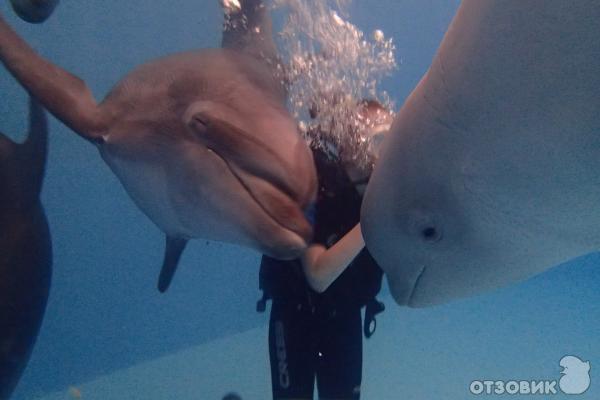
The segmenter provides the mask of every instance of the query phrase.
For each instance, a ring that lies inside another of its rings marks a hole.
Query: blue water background
[[[34,354],[14,397],[18,400],[43,398],[69,399],[68,386],[83,387],[82,399],[216,399],[229,390],[239,390],[247,400],[268,398],[265,315],[255,313],[259,255],[249,250],[214,242],[196,241],[188,248],[170,291],[162,296],[155,290],[163,248],[163,235],[134,205],[92,145],[86,143],[52,117],[50,151],[43,197],[53,236],[54,274],[48,309]],[[554,269],[530,281],[494,293],[425,310],[413,310],[396,307],[383,289],[388,309],[379,321],[379,331],[365,346],[364,398],[372,399],[469,399],[468,386],[473,379],[559,379],[559,358],[571,353],[591,362],[592,386],[582,399],[600,399],[600,255],[591,255]],[[3,15],[32,46],[42,54],[85,80],[98,100],[102,98],[117,80],[138,64],[166,54],[195,48],[219,46],[221,15],[217,0],[97,0],[75,1],[63,0],[53,17],[42,26],[31,26],[16,20],[6,1],[0,5]],[[378,27],[395,40],[400,67],[384,86],[400,105],[426,70],[459,2],[455,0],[354,0],[350,19],[367,33]],[[0,72],[0,129],[15,139],[21,139],[26,129],[26,95],[3,68]]]

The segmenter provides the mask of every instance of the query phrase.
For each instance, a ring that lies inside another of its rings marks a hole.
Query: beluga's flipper
[[[39,198],[44,174],[47,148],[47,124],[45,115],[40,105],[32,98],[30,102],[29,133],[26,140],[21,144],[15,143],[0,133],[0,317],[0,399],[9,399],[27,364],[36,341],[45,311],[50,286],[52,270],[52,254],[49,227]]]
[[[167,236],[164,257],[158,282],[158,290],[162,293],[166,292],[171,283],[178,266],[180,258],[189,240],[180,238],[172,237]]]
[[[60,0],[10,0],[12,6],[17,15],[26,22],[38,24],[44,22],[53,12]]]

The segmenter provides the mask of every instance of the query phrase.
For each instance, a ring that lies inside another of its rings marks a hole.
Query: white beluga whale
[[[21,19],[31,23],[42,23],[52,14],[59,1],[60,0],[9,0],[14,10]]]
[[[143,64],[127,75],[98,105],[83,81],[39,56],[0,18],[0,59],[17,80],[54,115],[74,131],[97,146],[102,157],[117,176],[138,207],[167,235],[167,245],[159,285],[161,291],[166,290],[176,269],[178,260],[188,240],[194,238],[217,240],[243,245],[278,258],[296,258],[311,239],[312,229],[304,214],[315,198],[316,176],[312,155],[285,106],[286,92],[278,71],[278,63],[268,11],[260,0],[244,0],[236,7],[225,7],[226,21],[221,48],[192,51],[169,56]]]
[[[382,147],[382,153],[369,184],[363,205],[361,222],[366,245],[387,275],[392,294],[399,304],[417,307],[434,305],[469,296],[523,280],[558,264],[600,249],[600,39],[600,2],[551,0],[536,2],[517,0],[463,0],[429,69],[400,110]]]

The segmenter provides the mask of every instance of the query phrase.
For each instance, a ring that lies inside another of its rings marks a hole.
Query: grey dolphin
[[[60,0],[10,0],[12,7],[19,17],[24,20],[31,23],[40,23],[45,21],[53,12]]]
[[[450,26],[429,70],[407,100],[396,118],[368,187],[362,210],[362,227],[367,246],[387,274],[393,296],[399,304],[419,307],[443,303],[523,280],[558,264],[600,248],[600,43],[600,2],[551,0],[540,2],[517,0],[464,0]]]
[[[285,106],[286,94],[282,80],[278,75],[278,64],[268,11],[260,0],[245,0],[240,9],[228,9],[221,48],[187,52],[169,56],[141,65],[114,87],[101,103],[97,104],[83,81],[38,56],[4,21],[0,20],[0,58],[10,72],[58,118],[82,137],[96,144],[103,158],[117,176],[135,203],[167,235],[167,247],[159,284],[161,292],[166,289],[175,271],[179,257],[189,239],[198,237],[240,244],[279,258],[296,258],[311,239],[312,229],[303,212],[315,197],[316,176],[311,154]]]
[[[30,123],[29,134],[24,144],[17,144],[0,134],[0,344],[0,399],[4,400],[9,398],[27,364],[41,325],[49,292],[52,270],[52,257],[50,233],[44,212],[39,198],[44,174],[47,144],[47,126],[43,109],[32,99],[30,105]]]

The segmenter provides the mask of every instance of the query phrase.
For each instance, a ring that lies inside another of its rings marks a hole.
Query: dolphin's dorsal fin
[[[41,191],[45,168],[47,153],[47,143],[48,133],[46,117],[42,107],[34,99],[30,97],[29,126],[29,133],[24,143],[19,145],[0,133],[0,184],[12,187],[13,194],[16,198],[4,198],[3,200],[17,204],[22,207],[32,204],[38,200]]]
[[[277,59],[277,53],[276,46],[273,40],[272,31],[272,24],[268,8],[262,0],[221,0],[225,15],[225,19],[222,38],[222,47],[235,50],[242,51],[268,61],[275,63]]]
[[[158,282],[158,289],[162,294],[166,291],[171,283],[178,266],[180,258],[189,240],[166,235],[166,245],[164,257]]]
[[[30,96],[29,103],[29,130],[28,135],[24,143],[20,147],[23,163],[27,163],[24,167],[28,176],[29,191],[38,198],[40,194],[44,177],[47,154],[48,140],[48,124],[46,115],[40,103],[34,98]]]

